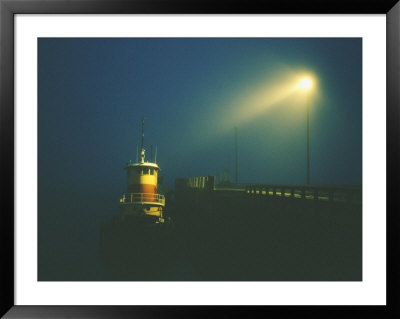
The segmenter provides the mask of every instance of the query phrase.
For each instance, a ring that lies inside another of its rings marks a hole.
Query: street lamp
[[[310,153],[309,132],[309,118],[310,98],[310,90],[312,85],[312,81],[308,78],[303,78],[300,83],[299,85],[302,89],[306,91],[307,95],[306,94],[307,114],[307,185],[311,184],[310,183]]]

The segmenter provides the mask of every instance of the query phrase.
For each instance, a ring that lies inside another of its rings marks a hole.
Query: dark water
[[[116,201],[112,202],[109,194],[87,193],[83,194],[77,193],[57,192],[51,198],[39,199],[38,238],[38,280],[64,281],[99,280],[104,276],[100,261],[99,238],[100,225],[118,213],[118,194],[115,195]]]
[[[356,205],[316,203],[312,201],[298,201],[294,204],[289,201],[265,201],[236,198],[189,196],[170,205],[169,210],[174,222],[173,226],[149,231],[115,218],[118,213],[118,205],[109,201],[108,196],[91,195],[83,197],[78,194],[62,194],[45,203],[41,203],[39,219],[39,280],[62,281],[158,280],[219,281],[251,280],[260,281],[317,281],[345,280],[356,281],[362,279],[361,207]]]

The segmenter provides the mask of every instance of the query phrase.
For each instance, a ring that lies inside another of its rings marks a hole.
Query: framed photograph
[[[2,293],[1,314],[7,318],[72,317],[87,318],[195,316],[211,310],[223,315],[236,311],[249,316],[256,310],[271,316],[310,315],[350,316],[372,314],[388,318],[399,314],[396,288],[398,269],[394,245],[399,240],[393,179],[397,178],[399,102],[399,4],[395,0],[380,2],[349,1],[344,7],[334,2],[278,3],[231,5],[180,2],[96,1],[1,1],[1,160],[4,208],[1,213],[3,256],[1,263]]]

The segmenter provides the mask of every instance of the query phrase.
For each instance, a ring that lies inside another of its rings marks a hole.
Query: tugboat
[[[156,162],[156,155],[154,162],[145,161],[144,136],[144,118],[142,118],[142,130],[141,141],[140,162],[134,163],[131,162],[126,165],[125,169],[127,172],[127,192],[120,200],[120,210],[123,218],[131,216],[147,218],[150,222],[160,223],[164,223],[163,213],[163,209],[165,206],[165,196],[157,193],[158,175],[160,168]]]
[[[165,196],[158,193],[158,176],[160,168],[156,162],[156,155],[154,162],[145,161],[144,134],[144,118],[142,118],[140,161],[126,163],[125,169],[127,174],[127,193],[123,194],[119,201],[120,213],[111,220],[103,224],[100,231],[100,250],[105,273],[105,280],[162,280],[165,267],[174,260],[174,243],[172,229],[172,223],[170,217],[165,218],[164,214],[165,204]]]

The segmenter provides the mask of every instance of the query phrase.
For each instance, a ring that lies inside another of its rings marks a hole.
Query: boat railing
[[[127,204],[135,203],[140,204],[152,204],[165,206],[165,196],[160,194],[150,193],[126,193],[128,194],[124,194],[122,198],[120,199],[120,203]]]

